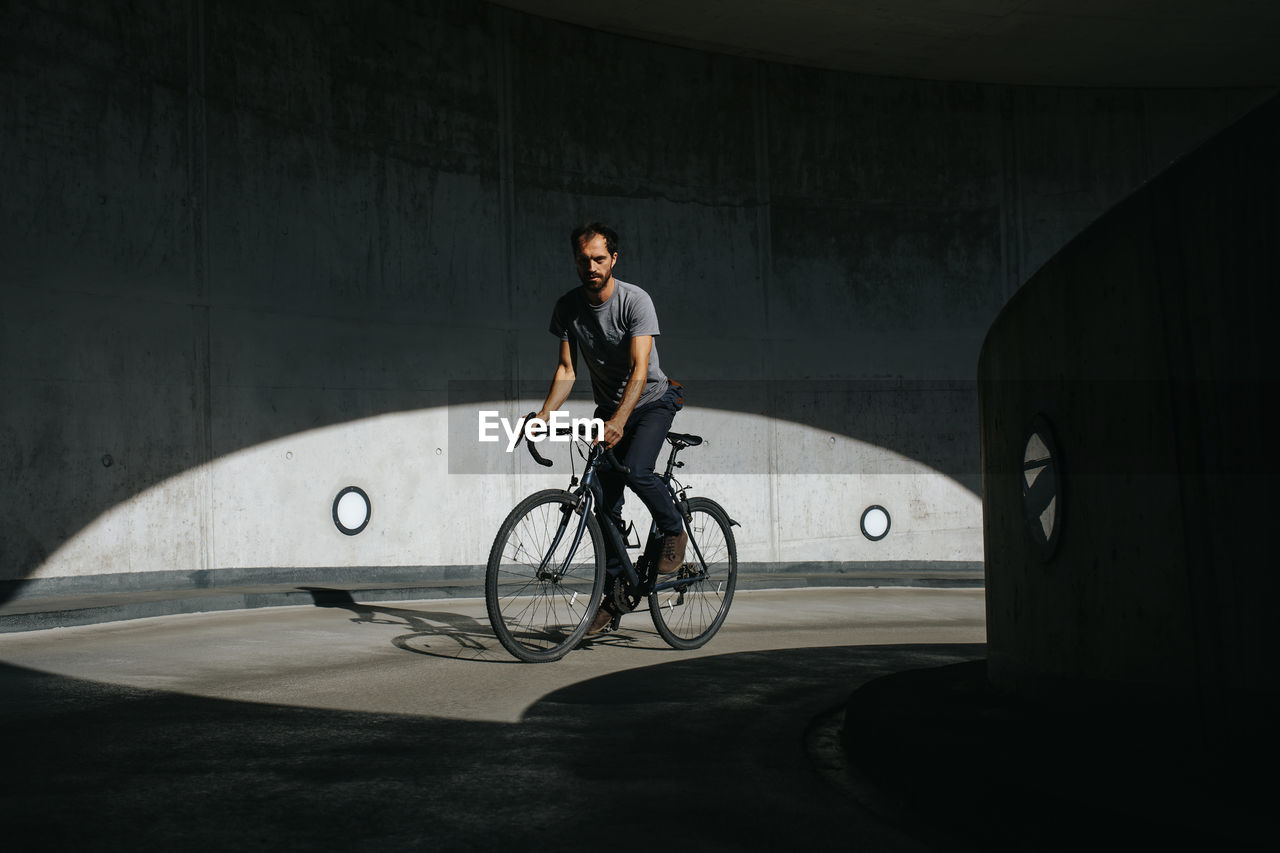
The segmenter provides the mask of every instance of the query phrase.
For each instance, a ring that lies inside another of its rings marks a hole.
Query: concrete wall
[[[1273,250],[1280,233],[1280,170],[1274,156],[1280,141],[1280,102],[1274,99],[1142,189],[1070,242],[1022,288],[997,319],[984,345],[980,366],[990,674],[1003,688],[1062,697],[1064,684],[1110,690],[1153,689],[1200,700],[1186,704],[1228,728],[1262,724],[1262,706],[1239,698],[1280,692],[1274,661],[1272,498],[1276,466],[1265,446],[1278,365],[1271,336],[1280,300]],[[1055,551],[1042,553],[1026,530],[1022,494],[1024,447],[1036,415],[1044,416],[1056,441],[1060,486],[1056,522],[1062,532]]]
[[[698,492],[721,497],[739,521],[742,559],[763,566],[981,565],[975,361],[989,322],[1026,275],[1104,209],[1260,97],[1253,91],[1068,91],[863,78],[750,61],[611,37],[473,2],[275,4],[191,1],[82,4],[45,1],[0,6],[0,284],[3,288],[0,437],[0,580],[118,584],[339,569],[364,578],[396,567],[477,565],[505,510],[532,488],[565,482],[500,453],[482,458],[451,429],[487,402],[518,415],[549,375],[555,345],[544,329],[554,297],[574,284],[564,235],[583,218],[610,220],[625,237],[619,275],[649,288],[661,312],[663,365],[689,385],[691,404],[676,423],[713,439],[696,460]],[[370,492],[375,514],[364,534],[343,537],[329,520],[332,497],[352,483]],[[861,509],[875,502],[894,513],[890,537],[872,544],[857,531]]]

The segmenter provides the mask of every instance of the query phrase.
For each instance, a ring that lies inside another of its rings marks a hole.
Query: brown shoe
[[[586,633],[589,635],[594,635],[602,633],[609,627],[615,615],[609,609],[602,605],[599,609],[591,625]]]
[[[688,537],[687,532],[683,529],[677,534],[664,534],[657,569],[658,573],[664,575],[676,572],[683,565]]]

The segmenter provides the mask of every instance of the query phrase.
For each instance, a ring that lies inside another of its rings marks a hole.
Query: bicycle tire
[[[538,492],[522,500],[503,521],[492,545],[486,570],[485,591],[486,607],[492,629],[503,647],[519,660],[527,662],[549,662],[558,660],[581,641],[600,603],[605,577],[605,554],[602,534],[595,516],[588,514],[586,530],[569,566],[561,578],[539,570],[563,519],[568,524],[550,559],[545,560],[548,568],[558,569],[568,553],[580,517],[572,510],[574,500],[570,493],[555,488]]]
[[[655,628],[664,641],[676,649],[687,650],[701,647],[713,637],[725,620],[736,588],[737,572],[736,544],[727,512],[714,501],[699,497],[688,500],[690,541],[680,573],[698,573],[702,567],[697,553],[700,549],[707,571],[706,578],[691,577],[688,585],[650,592],[648,599],[650,614]],[[670,576],[659,576],[660,584],[670,580]]]

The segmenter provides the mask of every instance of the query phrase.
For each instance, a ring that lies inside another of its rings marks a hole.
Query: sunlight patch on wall
[[[441,407],[378,416],[291,435],[232,453],[168,479],[107,510],[58,549],[36,572],[35,578],[175,570],[276,568],[481,565],[502,518],[520,498],[538,489],[567,487],[572,469],[580,474],[583,462],[556,445],[551,469],[537,467],[522,448],[509,455],[502,444],[449,446],[474,439],[450,435],[450,412]],[[735,529],[743,562],[982,560],[981,499],[952,479],[912,459],[873,444],[796,423],[725,410],[688,407],[678,417],[676,429],[705,436],[707,445],[682,452],[677,478],[690,486],[690,493],[719,500],[742,526]],[[350,486],[359,486],[372,508],[357,536],[344,533],[334,521],[334,499]],[[863,510],[874,503],[886,507],[894,522],[883,539],[869,540],[859,527]],[[488,473],[451,473],[451,457],[484,452]],[[630,496],[626,515],[643,531],[649,524],[638,500]],[[513,409],[510,403],[475,403],[475,408]],[[657,463],[665,466],[666,448]]]

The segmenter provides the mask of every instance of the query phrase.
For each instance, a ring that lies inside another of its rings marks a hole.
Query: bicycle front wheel
[[[736,545],[727,513],[715,502],[705,498],[691,498],[689,502],[689,540],[683,566],[672,577],[659,576],[658,583],[665,587],[649,594],[649,609],[656,631],[672,647],[683,650],[698,648],[710,640],[723,624],[732,601],[737,579]]]
[[[582,518],[568,492],[552,488],[533,494],[517,505],[503,522],[491,548],[486,572],[485,595],[490,624],[502,645],[518,659],[528,662],[548,662],[560,659],[582,639],[600,603],[605,578],[605,554],[602,534],[594,515],[586,515],[586,526],[575,550],[574,541]]]

